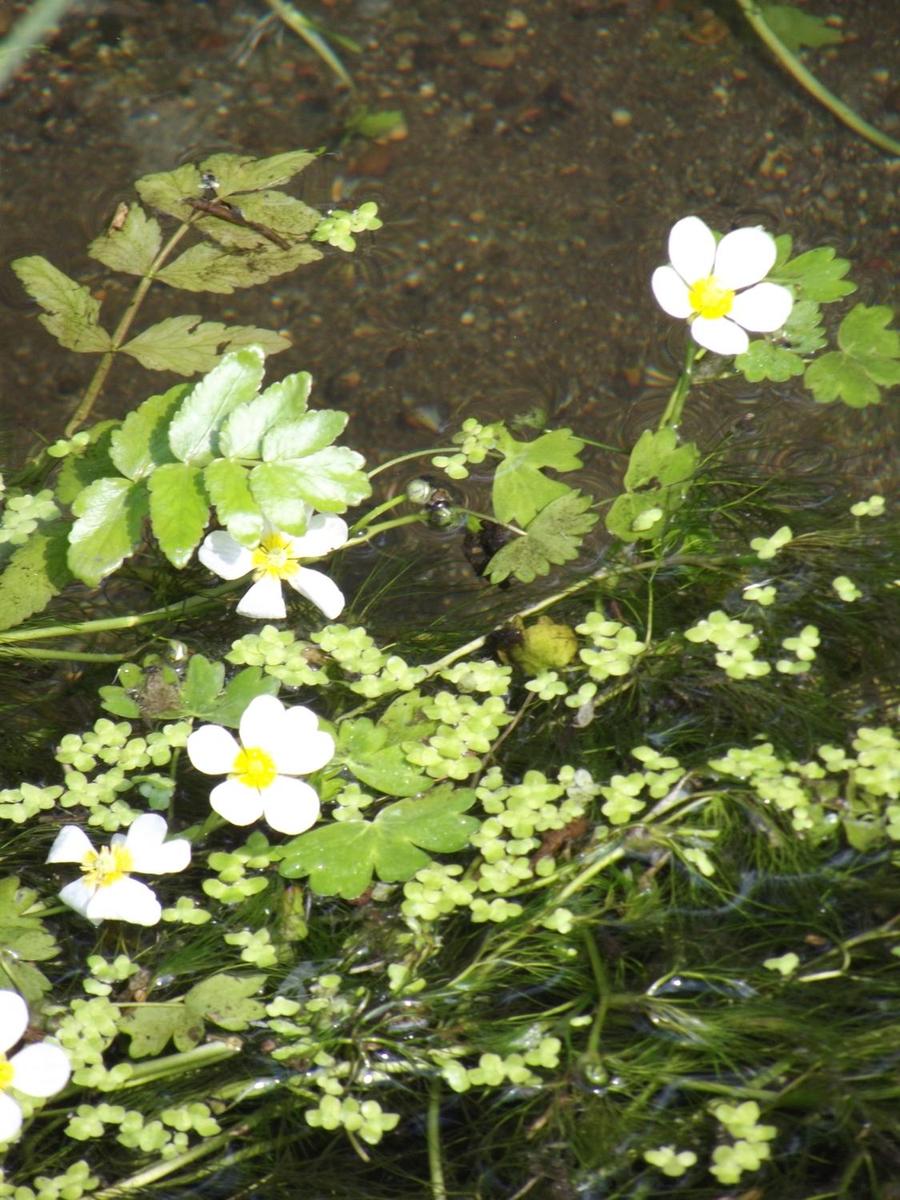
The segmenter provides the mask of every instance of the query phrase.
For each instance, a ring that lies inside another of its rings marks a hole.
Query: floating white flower
[[[143,814],[134,821],[126,835],[114,834],[109,846],[96,851],[85,833],[75,825],[61,828],[50,850],[47,863],[76,862],[81,866],[82,878],[63,887],[59,894],[64,902],[90,920],[116,919],[147,926],[157,924],[161,917],[161,907],[152,889],[131,876],[132,871],[144,874],[165,874],[183,871],[191,861],[190,843],[183,838],[165,842],[167,823],[159,814]]]
[[[344,597],[337,585],[325,574],[302,565],[303,560],[319,558],[344,545],[348,537],[348,527],[343,518],[330,514],[317,514],[311,517],[306,533],[296,537],[267,526],[256,548],[243,547],[228,532],[221,530],[207,535],[198,552],[198,558],[207,568],[227,580],[237,579],[252,572],[255,581],[239,602],[237,612],[247,616],[262,619],[283,619],[287,614],[281,586],[283,581],[319,608],[329,620],[333,620],[344,610]]]
[[[326,732],[319,730],[316,714],[302,705],[287,709],[274,696],[262,695],[253,699],[242,714],[239,727],[240,742],[224,727],[206,724],[192,732],[187,741],[188,756],[195,768],[208,775],[228,775],[227,779],[213,788],[210,797],[211,807],[231,824],[245,826],[263,817],[273,829],[286,834],[298,834],[311,827],[319,816],[320,802],[316,791],[306,782],[295,777],[315,772],[332,759],[335,749],[334,739]]]
[[[671,229],[668,244],[670,265],[659,267],[652,273],[651,286],[658,303],[670,316],[689,320],[691,333],[695,341],[711,351],[727,356],[746,352],[749,344],[748,332],[772,332],[783,326],[791,312],[793,299],[789,289],[770,282],[761,282],[774,264],[777,251],[774,239],[760,227],[739,229],[726,234],[717,245],[711,230],[698,217],[690,216],[678,221]]]
[[[20,1041],[28,1025],[28,1011],[26,1003],[18,993],[8,990],[0,990],[0,1143],[7,1142],[16,1137],[22,1125],[22,1111],[14,1098],[7,1094],[8,1089],[14,1089],[27,1096],[44,1098],[56,1094],[66,1086],[71,1072],[69,1060],[63,1049],[46,1041],[30,1044],[8,1059],[5,1053]]]

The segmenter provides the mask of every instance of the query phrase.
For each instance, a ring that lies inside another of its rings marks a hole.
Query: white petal
[[[28,1025],[28,1010],[25,1000],[17,993],[10,990],[1,990],[0,995],[0,1052],[4,1053],[21,1039]]]
[[[84,916],[88,915],[88,907],[96,889],[87,885],[81,878],[63,887],[59,893],[59,898],[66,904],[77,912]]]
[[[91,920],[115,919],[145,926],[157,925],[161,918],[161,907],[152,889],[137,879],[126,877],[106,887],[98,888],[87,905],[86,916]]]
[[[690,325],[692,337],[702,346],[716,353],[724,355],[736,355],[746,351],[749,344],[747,334],[735,323],[725,318],[711,318],[696,317]]]
[[[286,580],[291,587],[311,602],[330,620],[336,619],[343,610],[345,603],[343,594],[335,583],[324,573],[305,567],[301,567]]]
[[[44,1042],[27,1046],[9,1060],[14,1072],[12,1084],[16,1089],[31,1097],[46,1097],[56,1094],[66,1086],[71,1073],[70,1061],[64,1051],[58,1046]]]
[[[269,741],[267,748],[273,759],[279,774],[290,775],[308,774],[320,769],[334,757],[335,743],[330,734],[318,729],[318,721],[314,713],[302,706],[297,706],[286,711],[279,729],[279,738],[277,743]]]
[[[192,732],[188,737],[186,746],[189,759],[194,767],[203,773],[211,775],[226,774],[231,771],[240,747],[233,735],[221,726],[213,725],[204,725]]]
[[[230,823],[239,826],[246,826],[259,819],[263,812],[263,802],[260,792],[254,788],[249,788],[235,780],[229,780],[216,786],[212,791],[210,797],[211,808]]]
[[[252,570],[252,552],[240,544],[226,531],[219,530],[210,534],[205,538],[198,551],[198,558],[201,563],[214,573],[227,580],[238,579]]]
[[[694,216],[689,216],[678,221],[672,228],[669,235],[668,246],[670,263],[678,273],[689,285],[711,274],[716,251],[715,236],[702,220]]]
[[[651,287],[655,297],[661,308],[671,316],[684,319],[690,315],[692,308],[689,298],[689,290],[687,285],[670,265],[656,268],[651,277]]]
[[[85,854],[93,849],[92,843],[85,833],[77,826],[66,826],[61,828],[49,851],[46,861],[50,863],[61,862],[81,862]]]
[[[236,610],[239,614],[257,619],[283,619],[287,616],[280,579],[271,575],[265,575],[252,585],[242,597]]]
[[[142,814],[130,827],[126,841],[127,848],[132,854],[134,870],[141,873],[162,874],[182,871],[188,866],[191,856],[190,843],[185,839],[176,839],[169,842],[163,842],[168,830],[165,820],[157,814]]]
[[[743,288],[764,278],[774,263],[777,251],[774,239],[760,227],[737,229],[724,236],[717,247],[713,272],[718,282],[724,287],[731,289]]]
[[[783,286],[772,283],[762,282],[736,295],[729,316],[746,329],[757,332],[771,332],[781,328],[787,320],[793,307],[793,298],[790,291]]]
[[[281,736],[280,732],[285,710],[284,705],[273,695],[263,694],[255,697],[247,706],[241,716],[239,726],[239,734],[242,745],[246,747],[259,747],[267,750],[271,753],[271,745],[278,742]]]
[[[21,1129],[22,1121],[21,1109],[12,1098],[4,1093],[0,1093],[0,1143],[11,1141],[15,1138]]]
[[[317,514],[311,519],[306,533],[301,536],[291,538],[292,548],[299,558],[319,558],[344,545],[349,537],[348,526],[342,518],[333,514]]]
[[[318,818],[320,807],[319,797],[312,787],[300,780],[278,776],[272,786],[266,789],[264,796],[264,817],[270,827],[282,833],[292,835],[301,833],[310,828]]]

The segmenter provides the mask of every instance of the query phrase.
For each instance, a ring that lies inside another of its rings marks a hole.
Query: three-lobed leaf
[[[304,371],[290,375],[268,387],[253,400],[235,409],[223,423],[219,440],[220,451],[225,457],[246,458],[261,458],[263,437],[278,423],[299,420],[306,411],[312,383],[312,375]]]
[[[495,471],[492,492],[493,510],[498,521],[526,526],[547,505],[570,490],[566,484],[550,478],[543,473],[545,468],[561,471],[575,470],[581,466],[579,454],[585,444],[568,429],[561,429],[542,434],[531,442],[516,441],[503,429],[498,434],[496,446],[503,458]]]
[[[264,357],[262,351],[253,346],[226,355],[190,392],[169,427],[169,440],[172,451],[179,460],[203,466],[218,454],[218,433],[229,412],[256,396],[264,371]]]
[[[845,277],[851,266],[851,261],[837,257],[833,247],[820,247],[804,253],[790,260],[771,273],[771,277],[792,287],[798,298],[820,302],[831,302],[855,291],[857,286]]]
[[[566,493],[549,503],[529,524],[523,536],[516,537],[501,548],[491,559],[487,569],[491,582],[498,583],[512,575],[523,582],[531,582],[534,578],[547,574],[552,566],[570,561],[577,557],[584,537],[598,520],[597,514],[590,512],[592,497],[567,488]]]
[[[146,214],[139,204],[131,204],[121,227],[113,227],[89,244],[88,254],[111,269],[140,276],[148,274],[159,252],[162,242],[162,234],[158,221]]]
[[[77,283],[41,256],[30,256],[14,260],[12,268],[29,294],[45,310],[38,319],[63,347],[79,352],[102,353],[112,349],[112,340],[108,332],[99,325],[100,303],[91,296],[87,287]]]
[[[893,314],[888,307],[857,304],[843,320],[838,331],[839,350],[823,354],[806,368],[805,381],[819,403],[829,403],[839,399],[851,407],[863,407],[878,403],[881,398],[881,388],[898,385],[900,380],[900,334],[889,328]]]
[[[434,785],[435,781],[409,764],[401,745],[417,736],[411,729],[376,723],[367,718],[359,718],[340,724],[336,756],[350,772],[364,784],[392,796],[409,797],[425,791]],[[419,731],[425,737],[435,729],[432,722]]]
[[[289,347],[289,341],[279,334],[252,326],[228,326],[220,322],[206,322],[200,315],[190,314],[165,319],[144,330],[122,346],[120,351],[134,358],[147,369],[171,371],[186,376],[213,370],[224,352],[258,344],[267,354],[275,354]]]

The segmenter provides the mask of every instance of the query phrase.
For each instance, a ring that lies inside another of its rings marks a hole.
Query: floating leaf
[[[201,172],[195,164],[184,164],[173,171],[148,175],[136,181],[135,187],[145,204],[185,222],[193,216],[194,210],[184,202],[184,197],[199,196],[201,188]]]
[[[624,478],[625,487],[630,491],[636,491],[646,487],[657,481],[665,485],[680,483],[690,478],[696,469],[700,456],[697,448],[692,442],[679,445],[676,432],[669,427],[656,431],[644,430],[632,450]]]
[[[177,568],[182,568],[190,559],[204,532],[209,520],[209,502],[203,483],[203,476],[200,468],[186,463],[176,462],[159,466],[149,478],[150,514],[152,529],[166,558]]]
[[[841,43],[843,39],[841,32],[826,23],[825,18],[803,12],[793,5],[774,4],[761,6],[761,14],[765,22],[776,36],[790,51],[794,52],[803,47],[817,48],[822,46]]]
[[[264,358],[262,352],[253,347],[244,350],[230,353],[195,386],[170,424],[170,445],[177,458],[183,461],[204,465],[216,455],[218,432],[225,419],[233,409],[253,398],[257,392],[264,372]]]
[[[264,524],[262,513],[249,488],[249,472],[241,464],[230,459],[215,459],[204,469],[204,480],[219,521],[237,541],[246,546],[252,547],[257,544],[263,532]]]
[[[260,458],[263,436],[279,422],[298,420],[305,413],[313,379],[308,372],[300,372],[288,376],[265,389],[257,398],[233,411],[223,424],[219,440],[220,452],[227,457],[240,458]]]
[[[806,371],[805,382],[819,403],[829,403],[839,398],[850,407],[862,407],[878,403],[881,398],[880,388],[895,386],[900,382],[900,334],[888,328],[893,315],[888,307],[857,304],[840,324],[837,338],[840,349],[823,355],[810,364]]]
[[[91,296],[88,289],[70,278],[41,256],[31,256],[14,260],[12,267],[28,293],[45,311],[38,319],[63,347],[80,352],[107,352],[112,346],[110,335],[99,324],[100,303]]]
[[[162,237],[159,223],[153,218],[148,216],[138,204],[132,204],[129,209],[121,228],[112,228],[92,242],[87,249],[90,255],[112,269],[140,276],[147,275],[160,249]]]
[[[836,257],[833,247],[820,247],[804,253],[782,265],[777,272],[771,272],[769,276],[791,286],[799,298],[821,302],[834,301],[856,290],[856,285],[844,277],[850,269],[851,261]]]
[[[185,714],[199,716],[212,709],[224,683],[225,669],[223,662],[209,660],[203,654],[193,654],[189,659],[180,696],[180,701]]]
[[[148,498],[144,485],[122,478],[106,478],[95,481],[78,496],[72,508],[77,518],[69,534],[68,566],[74,575],[88,585],[94,586],[120,566],[123,561],[135,551],[141,540],[143,523],[148,511]]]
[[[316,159],[316,155],[307,151],[292,151],[261,159],[226,153],[215,154],[205,159],[200,165],[201,169],[212,173],[219,182],[219,196],[226,197],[238,193],[252,192],[282,185],[298,174]]]
[[[678,504],[670,504],[667,498],[674,495],[680,504],[680,498],[675,488],[670,487],[637,492],[627,492],[617,497],[606,516],[605,525],[609,532],[627,542],[658,537],[664,527],[663,520],[667,512],[673,510]]]
[[[503,429],[497,437],[497,448],[504,458],[495,470],[492,495],[494,513],[499,522],[526,525],[551,502],[570,490],[568,486],[543,474],[544,467],[566,472],[581,467],[579,455],[584,443],[566,428],[542,434],[531,442],[516,441]]]
[[[281,238],[294,239],[306,238],[321,222],[321,214],[295,198],[277,190],[239,196],[237,208],[245,220],[264,227]],[[195,221],[194,227],[205,236],[227,247],[254,248],[274,243],[260,230],[208,214]]]
[[[311,243],[300,243],[285,250],[269,244],[251,252],[231,251],[205,242],[190,248],[159,272],[155,277],[173,287],[188,291],[230,294],[240,288],[254,286],[291,271],[303,264],[316,261],[323,256]]]
[[[799,354],[809,354],[823,347],[826,343],[827,339],[821,316],[820,306],[813,300],[798,300],[794,304],[784,327],[783,334],[792,350]]]
[[[122,424],[112,432],[110,443],[110,458],[115,467],[129,479],[136,480],[147,476],[158,466],[176,461],[169,444],[168,433],[170,421],[191,387],[186,384],[178,384],[164,393],[151,396],[126,417]]]
[[[206,711],[195,713],[206,720],[237,729],[241,717],[248,704],[258,695],[276,695],[279,689],[279,681],[271,676],[264,673],[262,668],[254,666],[245,668],[231,678],[221,696]]]
[[[784,381],[794,376],[803,374],[805,364],[798,354],[763,339],[756,339],[750,342],[747,351],[735,357],[735,366],[749,382],[758,382],[765,379],[776,381]]]
[[[424,796],[401,800],[384,808],[372,822],[363,820],[338,822],[312,830],[294,839],[285,846],[280,871],[287,879],[309,875],[311,885],[319,894],[355,899],[369,886],[374,873],[385,882],[405,881],[431,861],[429,852],[451,853],[463,849],[479,824],[478,819],[464,815],[476,799],[472,789],[440,785]]]
[[[31,965],[34,961],[44,961],[55,957],[60,950],[54,938],[44,927],[40,916],[28,914],[38,899],[38,892],[21,886],[18,877],[10,876],[0,881],[0,988],[9,989],[19,992],[30,1006],[37,1005],[45,992],[50,990],[51,984],[41,971]]]
[[[598,519],[597,514],[587,511],[592,503],[592,497],[567,488],[565,493],[545,507],[528,525],[524,535],[515,538],[502,547],[491,559],[487,569],[492,583],[498,583],[512,575],[523,582],[531,582],[534,578],[547,574],[551,566],[564,563],[577,557],[585,534],[591,529]]]
[[[345,447],[330,446],[306,457],[286,462],[265,462],[254,468],[249,476],[251,489],[263,512],[276,528],[299,534],[304,533],[308,522],[307,504],[322,512],[344,512],[348,507],[359,503],[371,494],[371,486],[362,469],[365,461],[361,455]]]
[[[407,797],[427,790],[434,785],[434,781],[409,764],[401,746],[401,742],[408,742],[414,736],[409,729],[387,727],[381,723],[377,724],[367,718],[358,718],[340,725],[337,751],[340,761],[363,783],[389,795]]]
[[[234,976],[226,974],[217,974],[203,980],[182,997],[162,1004],[156,1003],[138,1004],[131,1006],[120,1023],[120,1029],[131,1037],[130,1056],[136,1058],[159,1055],[171,1039],[179,1051],[187,1052],[203,1039],[207,1020],[229,1031],[241,1030],[265,1015],[265,1005],[260,1001],[251,999],[265,981],[265,975]]]
[[[27,541],[13,552],[0,578],[0,630],[14,628],[31,616],[44,610],[50,602],[73,578],[67,564],[69,521],[56,521],[31,534]]]
[[[165,319],[143,331],[121,347],[121,351],[136,359],[145,369],[166,370],[188,376],[212,370],[224,351],[257,344],[268,353],[278,352],[287,348],[290,344],[287,339],[273,332],[250,326],[227,326],[219,322],[205,322],[200,315],[191,314]]]

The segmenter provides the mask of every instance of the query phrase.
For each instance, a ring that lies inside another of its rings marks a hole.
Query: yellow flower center
[[[728,314],[732,308],[735,294],[733,290],[722,287],[713,275],[695,281],[689,291],[689,299],[693,312],[707,319],[715,319],[720,318]]]
[[[241,783],[248,787],[262,790],[270,786],[274,781],[277,775],[277,769],[271,756],[264,749],[257,747],[246,747],[241,749],[235,758],[232,769],[233,776]]]
[[[259,579],[266,575],[281,579],[287,579],[295,573],[298,567],[298,561],[293,551],[290,539],[281,533],[271,532],[263,536],[259,544],[252,552],[252,565],[255,579]]]
[[[0,1054],[0,1092],[7,1090],[11,1085],[13,1081],[15,1072],[13,1067],[4,1054]]]
[[[100,888],[111,886],[129,875],[134,866],[132,853],[123,845],[105,847],[98,851],[92,849],[86,852],[81,861],[81,867],[85,881],[90,886]]]

